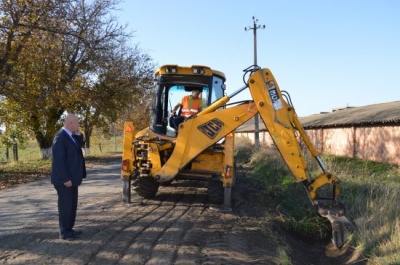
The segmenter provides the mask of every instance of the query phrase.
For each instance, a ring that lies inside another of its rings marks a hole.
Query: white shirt
[[[76,143],[76,142],[72,135],[72,132],[67,129],[68,128],[62,127],[62,128],[66,133],[67,131],[67,133],[74,142]]]

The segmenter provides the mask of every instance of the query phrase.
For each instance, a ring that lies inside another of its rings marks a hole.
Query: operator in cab
[[[191,95],[187,95],[183,97],[177,105],[172,109],[171,116],[171,127],[178,131],[179,125],[181,123],[186,119],[193,115],[197,114],[202,108],[201,104],[200,91],[198,88],[194,88],[191,93]],[[180,116],[177,116],[176,112],[181,107],[181,111]]]

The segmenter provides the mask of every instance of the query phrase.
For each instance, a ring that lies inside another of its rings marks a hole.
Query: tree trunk
[[[52,155],[52,149],[51,147],[49,148],[41,148],[40,150],[42,158],[43,159],[50,159]]]
[[[84,155],[86,156],[90,155],[90,148],[84,147],[83,150]]]
[[[6,147],[6,150],[5,157],[7,163],[9,160],[9,147]]]
[[[18,151],[18,147],[17,143],[14,143],[13,146],[13,155],[14,161],[18,161],[19,160]]]
[[[52,108],[49,115],[44,118],[43,120],[38,118],[40,116],[37,114],[32,114],[30,117],[30,123],[33,131],[35,135],[36,140],[38,144],[42,155],[42,159],[46,159],[50,158],[52,154],[51,150],[53,143],[53,139],[55,135],[60,128],[57,123],[59,122],[61,116],[64,111],[65,110],[60,108],[58,109]]]
[[[92,130],[92,128],[86,128],[85,126],[84,131],[85,139],[85,143],[84,147],[86,148],[90,148],[90,141]]]

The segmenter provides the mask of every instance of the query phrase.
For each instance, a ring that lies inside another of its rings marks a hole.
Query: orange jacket
[[[198,98],[194,99],[192,96],[188,95],[189,96],[184,96],[181,101],[182,106],[182,110],[181,115],[182,116],[186,118],[190,117],[190,116],[198,113],[200,105],[200,98]]]

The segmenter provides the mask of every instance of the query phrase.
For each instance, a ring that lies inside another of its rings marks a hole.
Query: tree
[[[138,99],[143,99],[140,101],[146,101],[148,87],[152,81],[152,76],[154,68],[150,58],[136,47],[132,48],[123,47],[123,53],[119,52],[111,55],[97,70],[94,80],[88,86],[85,94],[86,96],[76,107],[73,111],[80,114],[82,118],[82,126],[84,130],[85,138],[85,147],[90,149],[90,137],[94,127],[100,129],[105,133],[109,133],[110,125],[115,123],[122,118],[124,112]]]
[[[10,147],[14,147],[14,152],[16,152],[17,144],[19,144],[19,147],[24,147],[27,137],[27,131],[20,121],[17,114],[18,112],[15,105],[11,102],[5,98],[0,96],[0,145],[6,148],[7,160],[8,158],[8,151]],[[14,158],[16,158],[15,155],[14,153]]]
[[[13,80],[11,76],[15,66],[18,62],[20,58],[20,55],[26,46],[27,42],[38,28],[43,28],[47,25],[53,25],[51,22],[55,21],[55,18],[59,17],[64,5],[68,3],[68,0],[38,0],[34,1],[16,0],[2,0],[0,3],[0,86],[2,89],[0,95],[10,96],[13,91],[6,85]]]
[[[95,0],[88,2],[83,0],[55,1],[48,0],[26,1],[18,0],[15,5],[13,1],[3,1],[1,5],[2,15],[0,47],[4,47],[5,51],[0,58],[4,64],[0,69],[0,75],[5,78],[3,82],[4,88],[0,93],[6,97],[20,113],[19,121],[32,131],[40,147],[43,159],[49,157],[54,134],[60,127],[60,119],[66,111],[79,112],[85,119],[85,130],[89,138],[93,125],[102,126],[107,122],[113,122],[118,115],[118,111],[124,106],[125,102],[120,95],[136,93],[139,82],[147,78],[140,77],[140,71],[147,70],[152,67],[149,57],[140,53],[137,49],[128,50],[125,43],[130,35],[125,32],[125,28],[118,25],[113,17],[108,15],[115,7],[118,1],[106,0]],[[20,19],[29,10],[43,8],[43,12],[33,12],[29,19]],[[140,68],[140,63],[146,67]]]

